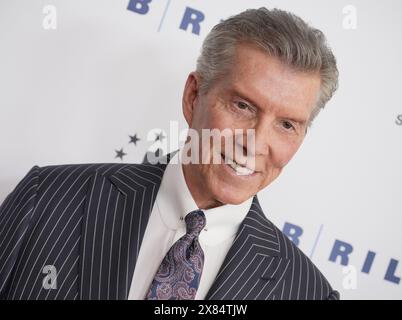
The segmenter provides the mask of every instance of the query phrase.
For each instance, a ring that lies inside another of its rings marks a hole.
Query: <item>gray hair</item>
[[[317,103],[310,118],[310,124],[330,99],[338,87],[338,71],[335,58],[326,42],[326,38],[321,31],[310,26],[299,17],[289,12],[277,9],[269,10],[263,7],[258,9],[250,9],[229,18],[216,25],[207,36],[203,43],[201,53],[197,61],[197,71],[200,77],[200,94],[208,91],[214,83],[228,72],[233,61],[236,45],[244,42],[253,44],[261,48],[268,54],[278,58],[284,63],[295,70],[305,72],[319,73],[321,78],[321,87]]]

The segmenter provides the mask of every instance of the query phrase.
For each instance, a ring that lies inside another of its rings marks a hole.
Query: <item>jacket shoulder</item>
[[[101,175],[105,175],[107,176],[116,172],[124,168],[129,166],[133,166],[133,164],[111,163],[83,163],[81,164],[63,164],[40,166],[34,166],[34,168],[37,168],[40,178],[45,177],[50,174],[58,174],[65,173],[75,175],[85,175],[86,177],[91,176],[97,173]]]

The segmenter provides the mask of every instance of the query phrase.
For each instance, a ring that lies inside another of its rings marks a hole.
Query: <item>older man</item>
[[[224,21],[214,27],[205,40],[196,70],[188,76],[183,95],[183,113],[190,129],[199,138],[189,137],[185,148],[166,156],[167,163],[143,164],[94,164],[33,167],[0,207],[0,297],[8,299],[260,299],[337,299],[339,295],[309,259],[265,217],[256,194],[276,179],[303,142],[309,125],[337,89],[338,74],[335,58],[326,44],[322,33],[291,13],[261,8],[243,12]],[[232,142],[222,138],[213,144],[210,139],[202,139],[202,131],[212,130],[233,132]],[[199,152],[203,161],[183,161],[187,154],[193,160]],[[252,130],[254,139],[248,140],[246,133]]]

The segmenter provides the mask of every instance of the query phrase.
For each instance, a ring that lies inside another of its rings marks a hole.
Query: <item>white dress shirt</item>
[[[186,184],[179,155],[180,149],[172,158],[166,167],[158,193],[145,231],[144,236],[137,260],[129,294],[128,300],[142,300],[147,294],[152,281],[163,259],[170,248],[176,241],[186,233],[186,228],[184,218],[189,212],[199,209],[196,204]],[[238,205],[227,204],[219,207],[203,210],[206,217],[206,225],[199,235],[199,241],[204,253],[204,264],[199,286],[195,299],[199,300],[204,299],[215,279],[226,255],[232,244],[241,223],[249,211],[252,201],[252,197]]]

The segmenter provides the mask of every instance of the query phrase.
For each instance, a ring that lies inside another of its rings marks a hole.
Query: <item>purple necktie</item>
[[[195,210],[186,215],[185,219],[186,227],[186,234],[176,241],[167,253],[162,262],[152,282],[148,293],[145,299],[148,300],[194,300],[199,285],[204,263],[204,254],[198,240],[199,234],[206,224],[206,219],[202,210]]]

